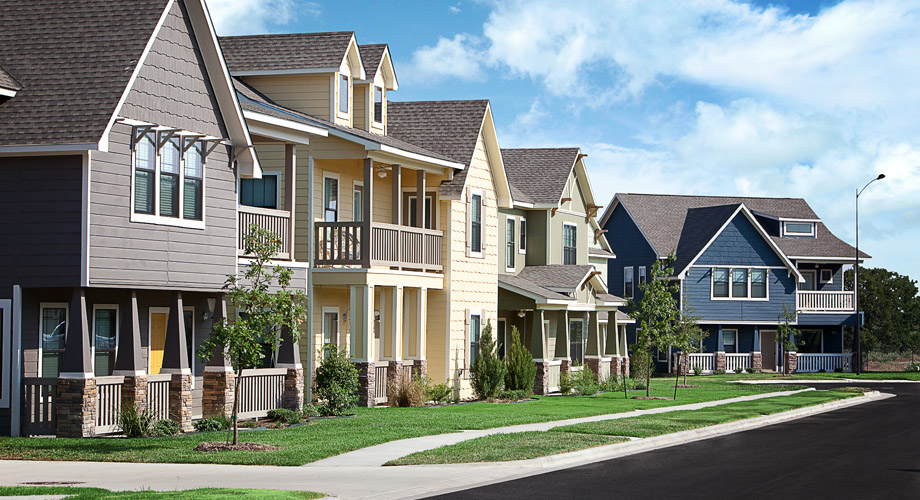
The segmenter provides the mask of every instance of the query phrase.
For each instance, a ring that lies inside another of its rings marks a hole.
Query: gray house
[[[5,2],[0,20],[0,393],[0,435],[41,434],[84,436],[113,431],[121,404],[133,403],[189,428],[193,415],[226,410],[226,401],[201,396],[229,379],[221,355],[215,358],[213,367],[204,367],[193,352],[226,309],[220,292],[227,276],[238,273],[238,225],[236,185],[241,177],[261,177],[261,170],[203,0],[87,1],[36,0]],[[261,373],[258,383],[282,385],[287,371]]]

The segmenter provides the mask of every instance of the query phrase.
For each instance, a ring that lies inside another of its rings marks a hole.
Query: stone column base
[[[169,385],[169,397],[170,417],[179,424],[181,432],[189,432],[193,430],[192,423],[192,374],[173,373],[171,377]]]
[[[611,376],[620,381],[623,376],[622,372],[623,364],[623,358],[619,356],[615,356],[611,358],[610,364]]]
[[[726,371],[726,357],[724,352],[716,352],[715,355],[714,365],[714,369],[716,372],[720,371]]]
[[[304,402],[304,372],[302,368],[287,368],[284,381],[284,390],[282,396],[282,406],[287,409],[299,412],[303,410]]]
[[[796,352],[786,352],[784,356],[784,372],[787,374],[794,374],[797,369],[797,356]]]
[[[358,405],[364,407],[373,407],[375,404],[375,367],[374,363],[362,362],[356,362],[355,365],[359,372],[359,389],[358,393],[359,399]],[[386,383],[386,381],[379,381],[382,383]]]
[[[97,412],[97,402],[98,392],[95,379],[81,379],[59,378],[56,393],[56,399],[54,403],[56,416],[56,437],[91,437],[95,435],[95,424]]]
[[[146,375],[139,375],[135,376],[125,376],[122,388],[122,398],[121,402],[122,406],[127,406],[136,408],[139,413],[147,410],[147,379]]]
[[[400,380],[403,376],[408,375],[411,377],[411,368],[408,374],[405,372],[403,363],[400,359],[400,361],[389,361],[388,364],[387,379],[388,377],[387,383],[391,380]]]
[[[412,377],[423,377],[427,376],[427,360],[423,359],[417,359],[412,361]]]
[[[560,377],[562,374],[569,373],[571,370],[571,361],[569,360],[563,360],[561,361],[560,372]]]
[[[762,352],[751,352],[751,368],[753,372],[758,373],[762,371],[763,364],[762,361]]]
[[[534,388],[533,390],[535,394],[542,395],[548,394],[549,391],[548,386],[548,381],[549,363],[545,361],[535,361],[536,368],[536,372]]]
[[[236,375],[233,371],[213,370],[204,369],[203,376],[202,399],[202,412],[205,417],[211,417],[222,415],[229,418],[232,414]]]
[[[600,366],[601,360],[598,358],[585,358],[585,368],[589,369],[595,374],[595,378],[599,381]]]

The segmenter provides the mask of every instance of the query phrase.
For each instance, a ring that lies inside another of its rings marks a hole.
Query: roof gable
[[[233,75],[277,74],[286,73],[337,72],[353,47],[357,50],[353,31],[336,32],[283,34],[273,34],[221,37],[219,41],[229,69]],[[360,78],[364,78],[363,71]]]
[[[369,82],[373,81],[378,73],[380,73],[385,84],[387,90],[394,91],[398,89],[398,83],[395,71],[387,44],[368,44],[359,46],[360,53],[365,70],[366,76],[365,82]]]
[[[513,199],[515,202],[558,205],[567,182],[573,170],[580,151],[578,148],[503,148],[501,152]]]

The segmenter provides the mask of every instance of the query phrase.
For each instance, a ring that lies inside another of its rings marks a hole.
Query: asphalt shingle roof
[[[550,289],[563,289],[569,292],[574,291],[582,282],[585,277],[594,269],[594,265],[547,265],[543,266],[525,266],[517,276],[521,278],[529,281],[539,286]]]
[[[600,248],[589,247],[588,251],[589,255],[594,256],[600,256],[614,258],[616,257],[614,253]]]
[[[17,91],[22,88],[20,84],[8,73],[0,66],[0,88]]]
[[[267,71],[328,68],[339,68],[345,56],[354,32],[350,31],[341,32],[278,34],[220,37],[219,42],[230,73],[245,71]]]
[[[454,161],[440,154],[394,138],[371,133],[355,128],[338,125],[280,105],[237,78],[233,78],[233,83],[238,95],[242,109],[256,112],[283,119],[329,129],[334,129],[344,132],[361,139],[368,140],[410,152],[441,160]]]
[[[367,44],[358,46],[366,74],[366,79],[371,80],[374,78],[379,67],[383,54],[387,47],[387,44]]]
[[[472,159],[488,105],[489,100],[468,100],[464,101],[442,101],[388,102],[388,135],[441,154],[468,167]],[[452,180],[441,183],[439,193],[443,196],[459,196],[464,186],[467,169],[455,173]]]
[[[575,301],[575,299],[566,295],[542,287],[534,283],[519,276],[509,275],[499,275],[498,280],[499,284],[505,284],[534,294],[547,299],[558,300]]]
[[[527,148],[525,149],[501,149],[502,158],[514,201],[530,203],[558,203],[580,152],[579,148]]]
[[[151,0],[143,2],[100,0],[18,0],[4,2],[0,12],[0,63],[9,75],[13,75],[21,87],[16,96],[0,105],[0,145],[93,144],[99,140],[166,5],[168,0]]]
[[[616,196],[633,218],[658,253],[663,256],[675,251],[678,259],[674,269],[679,272],[705,245],[738,207],[742,203],[752,212],[781,218],[802,219],[819,219],[807,202],[800,198],[735,197],[719,196],[696,196],[620,193]],[[846,258],[855,255],[855,249],[832,234],[823,223],[818,223],[818,238],[784,238],[770,234],[771,238],[786,256],[803,257],[833,257]],[[868,258],[867,254],[861,252],[861,257]]]

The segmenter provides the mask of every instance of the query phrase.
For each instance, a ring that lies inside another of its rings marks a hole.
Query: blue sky
[[[805,197],[834,233],[852,243],[854,236],[854,191],[881,172],[888,178],[871,186],[860,199],[860,247],[875,257],[869,263],[920,279],[920,260],[913,256],[920,243],[920,43],[920,2],[904,0],[740,3],[727,0],[576,2],[542,1],[383,2],[272,0],[207,0],[220,35],[355,30],[359,43],[389,43],[401,87],[390,98],[399,100],[490,98],[502,147],[580,146],[588,155],[587,165],[598,199],[609,200],[615,192],[640,192]]]

